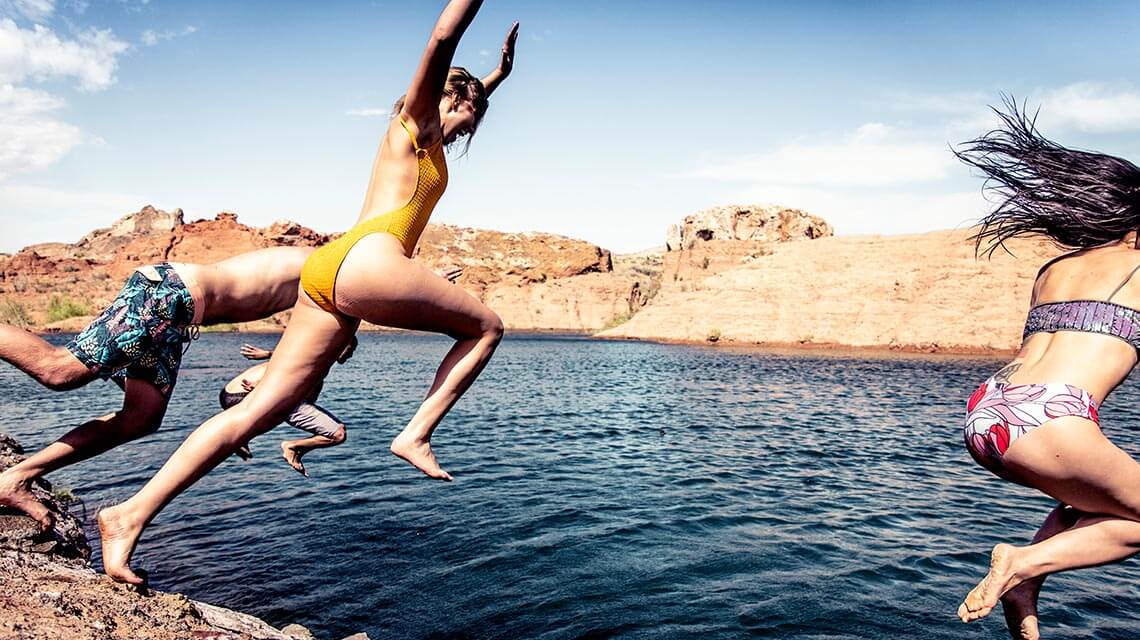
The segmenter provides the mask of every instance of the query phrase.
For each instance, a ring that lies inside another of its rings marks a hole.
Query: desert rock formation
[[[728,241],[779,242],[801,239],[813,239],[833,235],[833,228],[822,219],[797,209],[791,209],[775,205],[751,205],[747,206],[729,205],[704,210],[688,216],[678,225],[671,225],[667,231],[666,244],[667,252],[691,249],[698,243],[704,241]]]
[[[213,219],[186,223],[182,211],[166,212],[148,206],[115,222],[110,228],[95,230],[73,244],[51,243],[30,246],[11,256],[0,256],[0,321],[46,330],[78,331],[115,296],[128,274],[138,266],[164,261],[209,263],[255,249],[276,246],[318,246],[338,236],[322,234],[286,220],[261,229],[241,224],[234,213],[222,212]],[[629,317],[646,301],[641,292],[654,288],[656,273],[616,268],[609,252],[586,242],[549,234],[533,233],[520,234],[461,228],[445,225],[428,225],[415,257],[431,269],[459,265],[465,270],[458,284],[497,309],[509,329],[537,330],[592,331]],[[88,312],[53,322],[48,311],[53,302],[76,302]],[[280,330],[287,321],[287,312],[265,321],[225,328],[248,330]]]
[[[677,341],[809,346],[843,346],[968,353],[1007,352],[1018,346],[1034,275],[1041,264],[1060,251],[1047,242],[1015,241],[1009,244],[1013,256],[997,251],[992,259],[976,258],[968,230],[897,236],[826,237],[831,227],[802,221],[803,236],[793,232],[787,237],[816,237],[808,242],[707,238],[698,225],[692,235],[683,230],[694,226],[687,218],[680,234],[671,230],[670,251],[666,253],[659,294],[628,322],[599,334],[605,337]]]

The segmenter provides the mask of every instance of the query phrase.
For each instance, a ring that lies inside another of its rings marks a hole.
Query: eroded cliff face
[[[1006,352],[1018,347],[1035,271],[1059,250],[1049,243],[1023,240],[1008,244],[1014,257],[998,251],[992,259],[976,258],[968,230],[897,236],[824,237],[806,242],[774,242],[750,240],[702,240],[666,254],[659,295],[628,322],[603,332],[599,336],[693,342],[752,343],[779,345],[828,345],[974,353]]]
[[[774,205],[729,205],[707,209],[688,216],[678,225],[670,225],[666,235],[666,249],[671,252],[691,249],[701,242],[716,241],[738,241],[767,243],[814,239],[833,235],[833,228],[824,220],[800,210]]]
[[[629,261],[615,260],[609,251],[583,241],[544,233],[506,233],[433,224],[425,231],[416,258],[435,269],[454,264],[465,269],[459,284],[472,292],[500,315],[508,329],[582,331],[594,331],[628,318],[642,307],[647,299],[644,292],[654,288],[658,272],[651,267],[634,269]]]
[[[276,246],[317,246],[336,238],[285,220],[261,229],[241,224],[234,213],[222,212],[213,219],[186,223],[182,211],[166,212],[148,206],[115,222],[111,227],[92,231],[73,244],[51,243],[30,246],[11,256],[0,256],[0,321],[43,330],[79,331],[116,295],[126,277],[138,266],[165,261],[211,263],[251,250]],[[645,291],[653,290],[657,274],[651,269],[615,269],[611,252],[583,241],[542,233],[509,233],[429,224],[420,241],[415,259],[433,270],[453,265],[465,268],[458,284],[496,309],[509,329],[536,330],[593,331],[629,317],[646,301]],[[280,330],[288,320],[287,312],[264,321],[229,327],[244,330]],[[59,313],[58,306],[70,302],[88,313],[73,314]]]

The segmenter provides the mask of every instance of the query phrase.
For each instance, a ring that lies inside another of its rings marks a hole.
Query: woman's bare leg
[[[336,286],[337,307],[345,313],[379,325],[447,334],[457,341],[443,360],[421,406],[406,427],[393,441],[391,450],[432,478],[451,480],[451,476],[438,465],[430,444],[431,436],[447,412],[471,385],[487,364],[504,335],[502,321],[493,311],[461,288],[404,256],[398,240],[389,234],[373,234],[361,239],[345,259]]]
[[[73,389],[88,383],[95,378],[96,374],[92,372],[65,347],[53,346],[42,338],[26,330],[9,325],[0,324],[0,359],[12,364],[47,388],[58,391]]]
[[[46,529],[52,526],[52,519],[47,507],[37,500],[30,489],[36,479],[60,468],[89,458],[155,431],[161,425],[169,400],[151,383],[140,380],[126,379],[123,407],[117,412],[87,422],[72,430],[55,442],[0,474],[0,505],[18,509],[36,520]]]
[[[129,567],[130,557],[144,528],[165,505],[253,437],[274,427],[306,396],[312,386],[321,380],[356,330],[357,321],[320,310],[302,292],[288,326],[271,359],[264,378],[244,401],[205,422],[188,437],[159,471],[141,490],[125,502],[101,511],[98,518],[102,539],[104,571],[114,579],[135,584],[143,582]]]
[[[990,572],[969,594],[959,609],[959,615],[965,622],[988,615],[1001,596],[1027,580],[1062,571],[1116,562],[1140,551],[1140,464],[1105,438],[1095,423],[1080,418],[1070,417],[1053,420],[1014,442],[1003,459],[1007,469],[1025,483],[1084,513],[1074,526],[1041,542],[1024,547],[1000,544],[993,549]]]
[[[1012,640],[1039,640],[1039,631],[1037,606],[1040,592],[1046,576],[1041,576],[1023,582],[1001,597],[1004,617]],[[1083,514],[1065,505],[1059,505],[1051,511],[1031,542],[1038,543],[1074,526]]]

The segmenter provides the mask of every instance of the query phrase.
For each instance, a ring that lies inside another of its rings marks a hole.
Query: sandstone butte
[[[1008,244],[1013,256],[999,250],[991,259],[975,257],[969,230],[940,231],[916,235],[835,237],[826,221],[799,210],[770,205],[718,207],[693,214],[668,230],[665,249],[620,256],[583,241],[544,233],[509,233],[429,224],[415,257],[431,267],[464,266],[460,284],[499,312],[509,330],[579,331],[605,338],[675,342],[806,347],[844,347],[944,353],[1004,353],[1016,349],[1034,275],[1041,264],[1059,251],[1048,242],[1020,240]],[[50,323],[48,310],[53,301],[73,300],[94,314],[111,300],[133,267],[161,261],[212,262],[254,248],[285,245],[316,246],[335,238],[287,221],[259,229],[241,224],[233,213],[219,213],[214,219],[185,223],[181,210],[163,212],[148,206],[71,244],[53,243],[30,246],[11,256],[0,255],[0,319],[44,331],[79,331],[92,317],[84,314]],[[224,329],[279,330],[287,322],[287,312],[267,321]]]

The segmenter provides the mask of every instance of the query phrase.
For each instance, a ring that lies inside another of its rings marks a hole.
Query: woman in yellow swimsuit
[[[432,433],[447,412],[480,374],[504,335],[501,319],[477,299],[411,259],[416,242],[448,181],[443,147],[474,133],[487,107],[486,97],[511,71],[518,24],[512,26],[505,41],[500,66],[482,81],[460,68],[449,66],[461,37],[481,4],[481,0],[451,0],[439,18],[406,96],[397,102],[394,117],[380,145],[358,223],[342,237],[313,253],[301,272],[302,293],[261,383],[239,404],[213,417],[192,433],[153,478],[133,497],[99,513],[104,569],[113,579],[138,584],[143,581],[128,567],[131,553],[146,524],[169,502],[251,438],[276,426],[324,376],[356,331],[361,319],[382,326],[446,333],[457,341],[441,364],[421,406],[391,446],[391,451],[434,479],[452,479],[438,464],[429,443]]]

